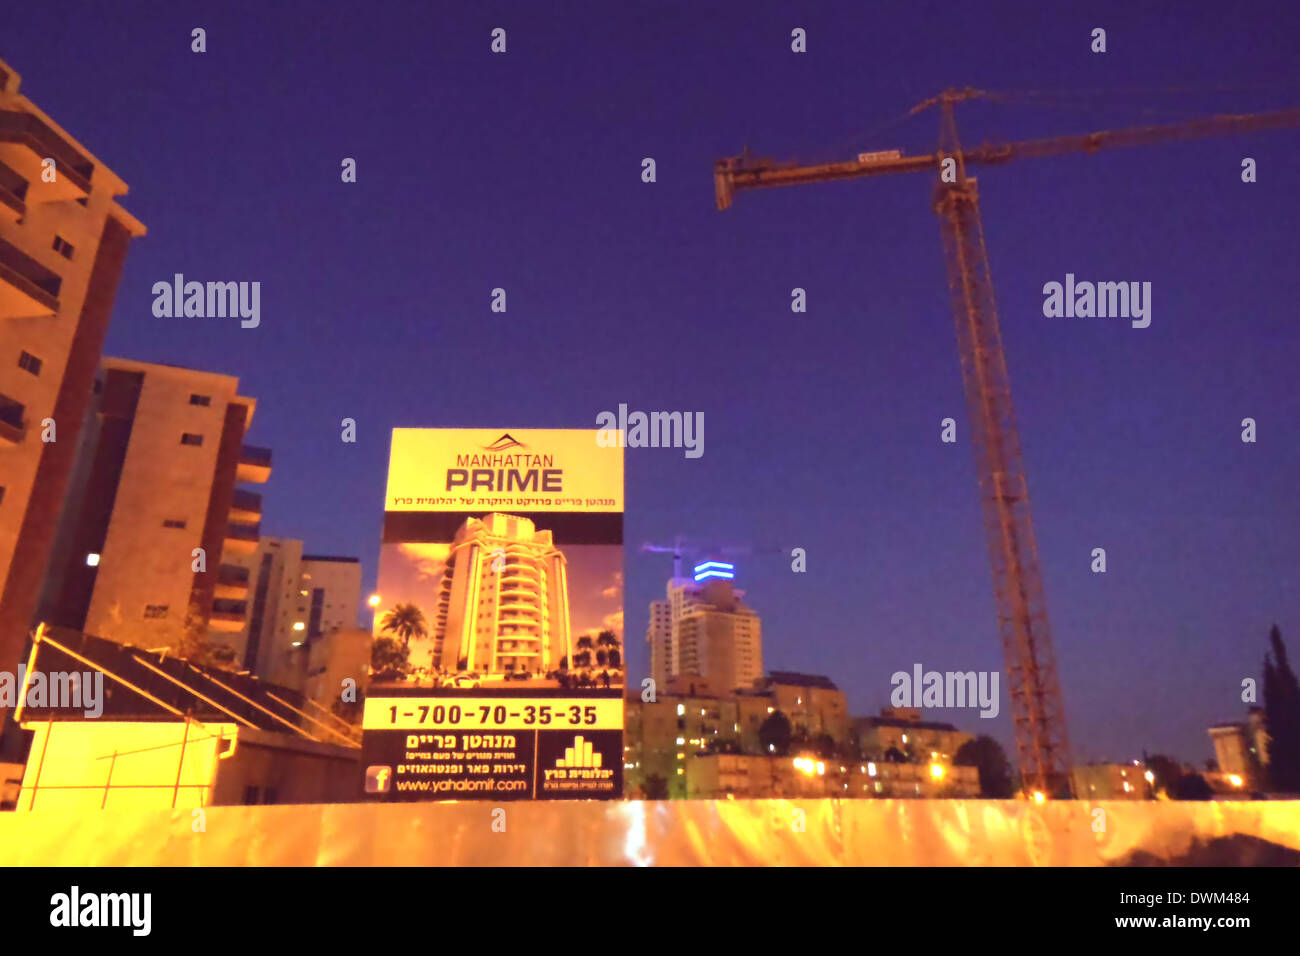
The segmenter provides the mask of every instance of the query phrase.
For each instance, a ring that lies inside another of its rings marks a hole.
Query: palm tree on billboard
[[[421,610],[414,603],[396,604],[393,609],[384,615],[381,625],[381,631],[395,633],[402,641],[404,646],[409,646],[411,638],[423,638],[428,636],[427,623]]]

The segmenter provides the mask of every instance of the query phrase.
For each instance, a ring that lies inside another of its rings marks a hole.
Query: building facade
[[[895,799],[974,798],[980,794],[977,768],[938,763],[845,762],[835,758],[824,758],[809,754],[784,757],[726,753],[689,755],[685,761],[685,798],[690,799],[788,799],[792,798]]]
[[[675,577],[668,582],[665,601],[651,602],[647,639],[651,660],[651,675],[659,688],[671,681],[697,679],[727,690],[751,686],[762,674],[761,622],[757,613],[743,602],[744,591],[736,590],[733,579],[709,578],[699,581]]]
[[[485,674],[527,673],[544,674],[570,662],[573,654],[565,556],[554,544],[550,530],[538,531],[531,520],[495,512],[480,519],[468,518],[455,534],[437,592],[433,624],[433,663],[449,671],[470,671]]]
[[[236,487],[237,482],[264,483],[270,474],[270,452],[243,444],[254,410],[254,400],[238,395],[238,380],[232,376],[106,357],[95,384],[92,411],[83,427],[76,463],[41,602],[41,618],[51,624],[149,648],[181,648],[186,641],[214,639],[238,655],[244,650],[239,639],[247,612],[249,578],[237,560],[258,548],[261,496]]]
[[[242,647],[242,667],[262,679],[299,688],[310,669],[307,650],[335,631],[356,627],[361,587],[361,566],[357,558],[305,554],[300,540],[261,537],[253,554],[233,557],[232,562],[247,572],[248,596],[236,644]]]
[[[144,235],[145,227],[117,202],[127,191],[126,183],[19,91],[20,75],[0,61],[0,667],[12,667],[21,656],[38,609],[38,600],[78,444],[78,434],[90,406],[94,378],[130,240]]]
[[[853,730],[862,753],[882,758],[892,750],[913,761],[937,760],[949,765],[963,744],[974,739],[973,735],[959,730],[951,724],[921,720],[921,710],[913,708],[883,708],[879,717],[858,718],[852,721]]]

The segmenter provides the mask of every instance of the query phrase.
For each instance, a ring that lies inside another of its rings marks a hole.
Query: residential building
[[[769,675],[755,681],[754,690],[767,696],[772,706],[786,715],[796,736],[813,738],[828,734],[838,745],[848,742],[850,737],[848,706],[844,693],[826,676],[773,670]]]
[[[639,691],[626,695],[624,716],[625,766],[625,789],[629,792],[644,786],[648,778],[656,775],[666,782],[670,796],[680,798],[686,796],[685,761],[690,754],[719,745],[739,747],[740,728],[738,702],[735,698],[688,694],[658,694],[653,702],[642,702]]]
[[[456,532],[437,593],[433,623],[433,663],[447,670],[499,674],[515,672],[545,673],[559,668],[573,654],[565,555],[554,545],[551,530],[537,530],[531,519],[492,512],[481,519],[469,517]]]
[[[240,630],[232,642],[242,648],[242,668],[265,680],[300,688],[310,671],[308,650],[325,636],[344,628],[356,628],[361,586],[361,566],[357,558],[304,554],[301,540],[260,537],[254,552],[231,560],[247,574],[248,596]]]
[[[1143,800],[1152,798],[1150,784],[1145,778],[1146,768],[1136,761],[1125,763],[1108,763],[1078,764],[1073,769],[1074,792],[1079,800]]]
[[[659,688],[674,679],[701,679],[726,690],[751,686],[762,674],[761,622],[757,613],[743,603],[744,592],[736,589],[732,578],[712,576],[711,572],[697,570],[698,580],[673,577],[667,584],[665,601],[651,602],[647,637],[651,658],[651,675]]]
[[[688,755],[685,760],[685,798],[692,799],[839,798],[859,799],[976,798],[980,793],[977,768],[938,763],[901,763],[862,761],[850,762],[808,754],[785,756],[716,753]]]
[[[1269,763],[1267,731],[1265,725],[1263,708],[1254,706],[1249,709],[1247,721],[1226,723],[1213,726],[1207,730],[1214,748],[1216,761],[1220,773],[1242,777],[1248,786],[1259,787],[1264,784],[1262,770]]]
[[[883,758],[891,749],[915,761],[938,760],[946,764],[951,763],[962,744],[973,739],[973,735],[959,730],[952,724],[922,721],[920,710],[915,708],[882,708],[880,717],[859,718],[852,721],[853,730],[863,753]]]
[[[0,61],[0,666],[12,667],[21,657],[38,610],[38,599],[78,446],[78,434],[91,403],[93,382],[130,240],[144,236],[146,228],[117,202],[128,191],[124,181],[21,92],[18,72]]]
[[[243,444],[256,403],[238,393],[238,379],[228,375],[106,357],[94,388],[92,412],[82,430],[78,455],[41,602],[41,618],[51,624],[142,647],[179,649],[186,641],[211,638],[240,655],[250,580],[237,559],[258,549],[261,496],[236,487],[237,482],[263,483],[270,477],[271,452]]]

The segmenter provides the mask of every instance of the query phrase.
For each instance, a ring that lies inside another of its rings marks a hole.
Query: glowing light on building
[[[735,579],[735,565],[721,562],[710,561],[694,566],[694,580],[698,582],[710,578]]]

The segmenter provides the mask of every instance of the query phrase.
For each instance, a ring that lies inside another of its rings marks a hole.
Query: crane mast
[[[737,190],[853,179],[893,173],[941,171],[932,203],[940,224],[974,452],[1023,790],[1042,798],[1072,793],[1069,741],[1046,608],[1026,480],[981,221],[977,181],[967,175],[967,166],[1200,138],[1209,136],[1300,127],[1300,108],[1265,113],[1215,116],[1181,123],[961,148],[952,105],[985,95],[970,89],[945,91],[914,109],[940,108],[940,150],[934,154],[904,157],[897,151],[861,154],[858,159],[812,165],[754,160],[748,156],[719,160],[713,168],[718,209],[728,209]]]
[[[939,218],[976,465],[985,533],[993,580],[1022,785],[1027,791],[1066,796],[1071,792],[1068,736],[1051,639],[1023,464],[980,213],[976,179],[967,176],[952,109],[953,99],[945,97],[941,104],[941,154],[953,158],[953,181],[937,183],[933,206]]]

